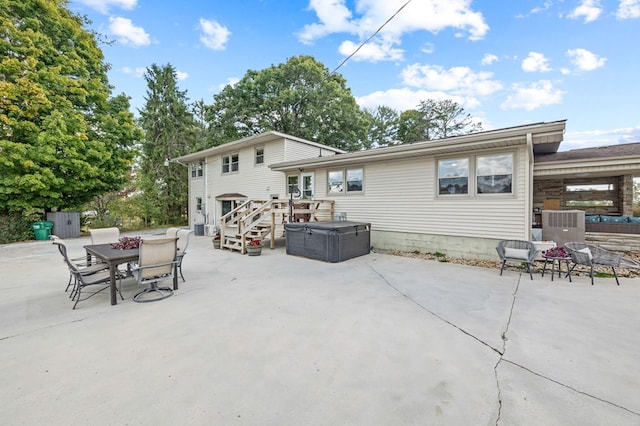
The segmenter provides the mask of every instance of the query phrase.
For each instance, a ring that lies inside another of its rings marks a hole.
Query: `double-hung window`
[[[226,155],[222,157],[222,173],[224,174],[232,172],[237,172],[239,169],[239,154],[235,153],[237,154],[232,154]]]
[[[442,196],[455,195],[506,194],[512,194],[514,159],[513,153],[502,153],[498,154],[478,155],[438,160],[438,195]]]
[[[363,189],[363,168],[346,168],[348,169],[336,170],[332,170],[328,172],[328,193],[331,194],[358,193],[362,193]]]
[[[477,194],[494,193],[508,194],[512,193],[513,167],[513,154],[501,154],[503,155],[477,156]]]
[[[438,195],[453,194],[468,194],[469,172],[469,158],[458,158],[456,159],[439,160],[438,165]]]
[[[195,163],[191,163],[191,177],[194,178],[203,177],[204,162],[201,160]]]
[[[259,147],[255,149],[255,165],[259,165],[264,164],[264,149],[263,147]]]

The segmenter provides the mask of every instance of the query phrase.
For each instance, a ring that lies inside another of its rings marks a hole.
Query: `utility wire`
[[[413,0],[408,0],[386,21],[370,36],[364,41],[348,56],[329,74],[334,74],[339,69],[360,50],[365,45],[372,39],[390,22]]]

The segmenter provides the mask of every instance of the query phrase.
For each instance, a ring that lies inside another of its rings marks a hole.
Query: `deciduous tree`
[[[260,71],[249,70],[239,82],[233,85],[227,85],[215,98],[209,114],[209,120],[214,131],[227,141],[261,133],[270,130],[278,131],[350,151],[360,149],[366,138],[367,124],[364,113],[358,106],[344,78],[340,74],[332,73],[322,64],[310,56],[302,55],[290,58],[286,63],[272,66]]]
[[[0,212],[25,212],[78,207],[98,194],[118,189],[126,180],[134,153],[131,148],[140,134],[135,126],[127,97],[122,95],[109,100],[110,90],[107,77],[108,66],[97,43],[97,36],[84,28],[87,20],[70,12],[65,0],[3,0],[0,6]]]

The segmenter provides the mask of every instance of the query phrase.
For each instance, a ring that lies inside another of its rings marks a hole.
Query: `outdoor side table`
[[[566,262],[568,272],[570,266],[569,263],[571,260],[570,256],[565,257],[553,256],[547,256],[543,254],[542,256],[545,260],[543,269],[542,274],[543,278],[547,267],[547,263],[551,260],[551,281],[555,280],[554,279],[555,269],[556,262],[558,266],[558,276],[561,277],[562,271],[561,265],[563,261]]]

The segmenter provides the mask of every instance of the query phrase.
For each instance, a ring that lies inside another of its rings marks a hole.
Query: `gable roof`
[[[318,148],[324,150],[340,154],[345,153],[346,151],[333,147],[322,144],[275,131],[269,131],[257,135],[253,135],[245,138],[229,142],[203,150],[178,157],[171,160],[180,163],[188,163],[216,155],[220,155],[246,147],[258,145],[277,140],[285,139],[298,142]]]
[[[271,164],[270,168],[277,171],[286,171],[303,168],[310,169],[330,166],[347,165],[368,162],[428,155],[436,155],[474,150],[521,145],[524,145],[531,141],[533,152],[555,152],[562,141],[565,128],[566,119],[547,123],[543,122],[476,133],[434,140],[392,146],[342,154],[330,157],[321,157]]]

